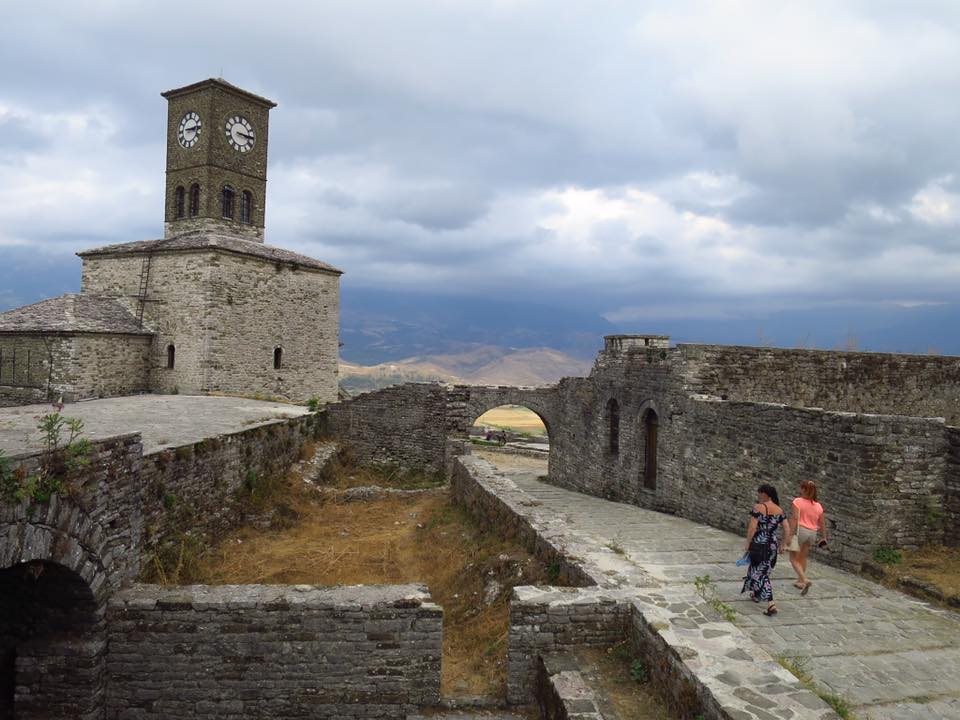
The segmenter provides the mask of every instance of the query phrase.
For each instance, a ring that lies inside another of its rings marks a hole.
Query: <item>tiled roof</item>
[[[67,294],[12,310],[0,314],[0,333],[13,332],[74,332],[128,334],[153,334],[148,330],[140,327],[135,317],[119,302],[108,298],[78,294]]]
[[[290,263],[338,274],[342,274],[341,270],[321,261],[283,249],[232,236],[199,231],[195,231],[163,239],[140,241],[111,245],[78,252],[78,256],[83,257],[99,255],[134,254],[153,252],[172,252],[194,250],[220,250],[264,259],[272,261]]]

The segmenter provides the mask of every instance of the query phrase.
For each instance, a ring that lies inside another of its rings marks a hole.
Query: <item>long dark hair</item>
[[[775,487],[769,484],[761,484],[757,489],[757,493],[762,493],[768,496],[775,504],[779,506],[780,504],[778,493]]]

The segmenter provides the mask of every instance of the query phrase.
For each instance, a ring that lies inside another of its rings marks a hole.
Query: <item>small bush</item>
[[[900,552],[893,548],[883,546],[877,548],[874,552],[874,561],[879,564],[884,565],[890,565],[899,564],[902,560],[902,556]]]
[[[318,412],[322,408],[322,404],[319,398],[314,397],[307,400],[307,407],[309,411],[314,413]]]
[[[630,663],[629,671],[632,678],[638,683],[645,683],[649,680],[649,675],[646,667],[644,663],[641,659],[637,658]]]
[[[561,567],[559,561],[553,560],[547,567],[547,575],[549,580],[553,583],[557,582],[560,578],[561,572]]]

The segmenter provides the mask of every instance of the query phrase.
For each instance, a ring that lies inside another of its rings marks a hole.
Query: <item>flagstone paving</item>
[[[794,574],[785,554],[772,575],[779,614],[769,618],[741,592],[743,569],[733,563],[742,553],[742,537],[672,516],[564,490],[536,480],[546,469],[532,466],[532,460],[499,455],[484,455],[530,496],[538,512],[552,511],[562,518],[579,546],[592,545],[598,552],[616,548],[617,562],[633,566],[637,577],[657,579],[679,601],[686,594],[694,598],[694,577],[709,575],[715,584],[718,598],[736,609],[735,624],[772,655],[799,659],[820,686],[848,701],[857,717],[866,720],[921,718],[960,718],[960,615],[930,605],[847,572],[812,562],[808,571],[814,586],[805,598],[792,586]]]

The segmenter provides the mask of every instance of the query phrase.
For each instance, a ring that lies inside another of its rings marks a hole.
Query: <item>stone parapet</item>
[[[107,717],[184,719],[252,717],[289,718],[402,718],[421,707],[439,703],[442,613],[423,586],[356,586],[325,588],[310,586],[199,586],[172,588],[138,585],[116,595],[107,606],[110,648],[106,664],[110,678],[107,702]]]

